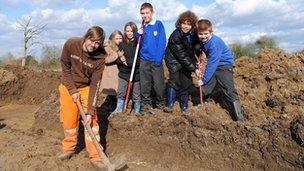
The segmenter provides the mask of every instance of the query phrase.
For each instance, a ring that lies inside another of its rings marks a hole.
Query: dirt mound
[[[56,93],[54,93],[50,94],[49,98],[46,100],[41,104],[39,109],[34,113],[35,121],[33,128],[34,131],[41,134],[45,132],[46,131],[52,131],[56,132],[60,135],[62,133],[61,128],[62,128],[60,124],[59,117],[59,102],[58,98],[59,96],[57,91]]]
[[[47,99],[52,92],[56,91],[59,84],[60,72],[40,70],[39,71],[30,69],[29,68],[13,67],[9,67],[1,68],[0,71],[0,91],[1,95],[0,99],[0,103],[3,104],[11,102],[17,103],[34,104],[38,104],[42,102]]]
[[[141,156],[145,161],[170,167],[175,167],[179,170],[183,170],[189,168],[202,168],[215,170],[226,169],[233,169],[244,170],[248,169],[281,170],[300,168],[304,168],[304,149],[295,142],[291,136],[290,123],[283,119],[275,119],[269,122],[265,122],[258,124],[247,122],[239,124],[212,113],[208,114],[204,112],[204,109],[200,108],[197,110],[193,110],[187,115],[181,115],[177,113],[170,115],[159,113],[155,115],[138,118],[132,115],[127,116],[122,114],[110,120],[112,131],[109,135],[112,138],[110,147],[114,144],[117,152],[134,153]],[[299,128],[296,133],[299,135]],[[123,140],[122,142],[117,140]]]
[[[266,49],[260,53],[256,58],[242,58],[238,60],[237,59],[235,72],[236,80],[236,84],[248,119],[255,122],[259,122],[271,119],[275,117],[286,117],[290,119],[295,115],[303,113],[304,91],[304,54],[287,54],[282,51],[277,51]]]

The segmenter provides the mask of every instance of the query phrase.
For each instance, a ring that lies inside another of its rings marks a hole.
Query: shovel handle
[[[109,159],[105,154],[103,151],[103,148],[98,141],[94,134],[90,125],[86,124],[84,124],[85,129],[87,130],[89,135],[92,140],[95,147],[100,157],[104,163],[107,167],[114,171],[115,169],[112,164],[111,164]],[[83,121],[87,120],[86,119],[85,113],[79,100],[80,99],[77,99],[76,104],[79,110],[79,112],[81,116]]]

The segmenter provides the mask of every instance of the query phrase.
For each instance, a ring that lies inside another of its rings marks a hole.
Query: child
[[[157,108],[162,109],[164,105],[164,89],[165,91],[164,73],[162,63],[163,58],[165,50],[166,42],[166,37],[164,28],[162,22],[158,20],[155,20],[152,18],[153,14],[153,6],[149,3],[144,3],[141,5],[140,12],[141,16],[144,22],[144,27],[142,31],[142,29],[137,33],[142,34],[141,48],[139,53],[140,57],[140,80],[141,102],[141,109],[140,113],[143,114],[147,113],[152,107],[152,103],[151,94],[152,86],[156,95],[156,99],[155,104]]]
[[[193,36],[194,32],[194,28],[198,18],[193,12],[187,11],[179,15],[178,19],[175,24],[176,28],[170,36],[168,42],[166,50],[165,58],[166,64],[169,70],[169,79],[167,93],[167,99],[166,106],[164,109],[165,112],[169,113],[173,112],[173,107],[177,96],[179,96],[179,101],[182,112],[186,111],[188,107],[189,93],[190,86],[192,86],[192,78],[191,73],[196,71],[196,62],[194,54],[194,43],[198,43],[198,40]]]
[[[129,81],[135,54],[136,48],[136,41],[134,37],[134,33],[136,33],[138,29],[137,28],[136,24],[132,22],[127,22],[124,28],[124,42],[119,45],[119,49],[124,53],[125,58],[121,58],[117,61],[117,65],[119,70],[118,79],[119,81],[117,93],[117,104],[116,108],[114,112],[122,112],[124,105],[125,97],[128,85],[128,81]],[[133,84],[132,88],[133,92],[132,98],[133,102],[133,110],[135,114],[139,114],[140,110],[140,94],[139,73],[139,58],[137,58],[137,60],[134,72],[133,79]]]
[[[197,32],[199,39],[201,43],[201,50],[205,53],[207,58],[207,62],[204,73],[198,81],[198,85],[201,86],[202,84],[204,95],[209,96],[217,85],[222,91],[227,98],[229,106],[232,111],[231,116],[237,121],[241,121],[244,119],[241,108],[238,95],[234,85],[233,74],[233,69],[234,57],[231,51],[227,46],[222,39],[217,36],[213,34],[212,25],[210,21],[205,19],[200,19],[197,24]]]
[[[105,105],[110,109],[108,110],[113,111],[116,105],[116,97],[117,93],[116,92],[118,85],[118,70],[117,66],[115,62],[118,58],[118,56],[112,55],[118,52],[118,46],[123,40],[123,35],[120,31],[116,30],[110,35],[109,40],[109,42],[105,45],[105,49],[108,55],[105,60],[106,65],[104,71],[102,79],[101,88],[101,93],[107,96],[106,97],[106,98],[103,105]]]

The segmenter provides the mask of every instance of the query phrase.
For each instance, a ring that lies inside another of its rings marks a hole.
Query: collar
[[[144,26],[153,25],[157,22],[156,21],[155,19],[151,19],[153,20],[151,21],[147,24],[144,24],[146,25]]]
[[[213,33],[211,33],[211,35],[207,41],[202,44],[207,44],[211,39],[213,37]]]

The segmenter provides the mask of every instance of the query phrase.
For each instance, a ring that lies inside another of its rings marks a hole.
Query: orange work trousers
[[[77,143],[79,114],[78,109],[76,104],[73,100],[67,88],[62,84],[59,85],[60,101],[60,122],[61,122],[64,129],[64,135],[65,137],[62,142],[62,148],[63,152],[74,151]],[[85,142],[86,148],[89,154],[90,160],[94,161],[99,160],[101,160],[95,147],[86,129],[85,130],[84,134],[85,136]],[[89,86],[81,88],[78,88],[79,98],[81,103],[85,113],[86,111],[87,113],[88,105]],[[97,118],[96,111],[95,111],[93,116],[92,117],[92,122],[91,126],[94,134],[98,141],[100,140],[99,131],[99,127],[97,122]]]

